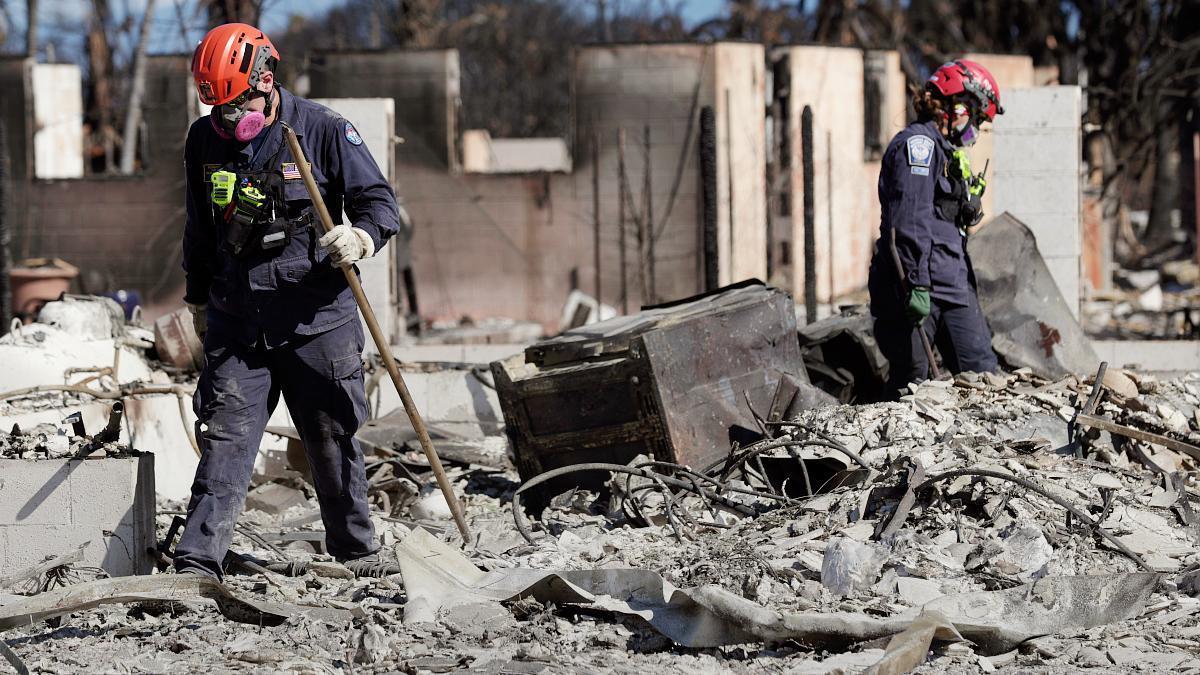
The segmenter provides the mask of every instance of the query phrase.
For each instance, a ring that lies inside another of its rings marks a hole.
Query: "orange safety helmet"
[[[191,68],[200,99],[206,104],[215,106],[230,102],[256,86],[264,72],[274,70],[278,63],[278,53],[267,36],[257,28],[243,23],[228,23],[216,27],[209,31],[197,47],[193,55]]]

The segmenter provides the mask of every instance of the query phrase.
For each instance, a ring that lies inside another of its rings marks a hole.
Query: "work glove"
[[[347,267],[358,261],[372,256],[375,251],[374,242],[366,231],[343,224],[339,224],[320,238],[318,242],[326,251],[332,264],[339,267]]]
[[[913,286],[909,293],[905,310],[907,316],[912,322],[914,326],[920,326],[929,315],[931,311],[931,305],[930,292],[929,288],[921,286]]]
[[[207,304],[200,304],[184,303],[191,314],[194,329],[197,334],[202,340],[207,330]]]

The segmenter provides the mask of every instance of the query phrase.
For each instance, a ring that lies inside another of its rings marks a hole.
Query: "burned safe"
[[[524,481],[550,469],[591,462],[625,464],[641,453],[701,470],[727,457],[734,440],[743,444],[757,437],[760,428],[754,417],[778,417],[808,380],[799,349],[793,300],[786,292],[753,281],[571,330],[528,347],[524,353],[490,364],[519,473]],[[600,472],[565,475],[535,499],[545,499],[573,486],[600,487],[608,475]]]

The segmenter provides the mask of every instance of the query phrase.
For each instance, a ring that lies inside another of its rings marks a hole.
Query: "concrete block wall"
[[[790,65],[790,108],[787,112],[791,143],[790,160],[792,278],[791,289],[796,298],[804,298],[804,197],[801,119],[805,105],[813,109],[814,213],[817,295],[821,302],[865,287],[874,244],[878,236],[880,217],[877,189],[880,161],[865,159],[864,53],[859,49],[808,46],[782,48]],[[905,125],[904,79],[896,52],[885,52],[885,83],[881,113],[884,147]]]
[[[761,44],[719,43],[714,47],[716,61],[715,80],[718,162],[718,236],[719,282],[724,285],[751,278],[766,279],[766,186],[765,182],[766,144],[766,100],[765,53]]]
[[[577,218],[581,218],[583,288],[594,295],[594,264],[590,264],[592,144],[593,134],[599,137],[599,160],[601,240],[601,295],[604,302],[620,308],[619,187],[617,133],[625,129],[627,186],[633,207],[642,209],[645,177],[644,132],[649,127],[653,222],[659,235],[655,245],[655,298],[645,298],[640,288],[635,225],[632,214],[626,214],[626,275],[630,309],[656,301],[685,297],[704,290],[698,145],[700,109],[712,105],[716,118],[718,231],[718,278],[722,284],[751,277],[765,278],[765,88],[764,55],[761,45],[718,43],[714,45],[675,44],[596,45],[578,49],[574,69],[576,124],[575,190]]]
[[[388,182],[395,188],[394,119],[395,113],[394,100],[390,98],[329,98],[315,100],[337,112],[353,124]],[[394,342],[404,334],[399,322],[399,305],[395,246],[394,241],[371,258],[357,264],[368,299],[379,323],[390,342]],[[371,354],[377,351],[364,322],[364,333],[367,337],[366,351]],[[341,222],[350,223],[350,219],[343,213]]]
[[[1006,91],[1006,114],[997,119],[993,135],[995,175],[989,186],[996,214],[1008,211],[1029,226],[1037,241],[1039,250],[1073,313],[1078,316],[1080,298],[1081,222],[1081,89],[1077,86],[1050,86]]]
[[[149,573],[153,564],[145,549],[155,546],[155,518],[154,455],[145,454],[137,457],[76,460],[32,459],[0,459],[0,570],[11,572],[36,564],[48,557],[69,553],[84,542],[91,542],[84,554],[83,564],[102,568],[113,577]]]
[[[142,171],[132,176],[93,175],[79,178],[31,179],[35,171],[34,148],[37,142],[31,123],[35,100],[31,74],[46,67],[25,59],[0,59],[0,112],[6,125],[12,171],[13,202],[9,206],[12,257],[61,257],[82,269],[95,284],[88,290],[99,291],[121,288],[140,290],[146,304],[164,303],[172,308],[182,304],[181,242],[185,216],[183,206],[183,151],[188,125],[188,101],[192,93],[187,56],[153,56],[148,59],[144,116],[148,133],[141,155]],[[81,149],[71,149],[78,158]]]
[[[409,137],[396,150],[397,189],[414,220],[413,263],[423,316],[435,319],[505,316],[533,319],[554,331],[573,282],[594,295],[593,133],[599,138],[601,296],[606,303],[620,307],[617,130],[625,128],[627,180],[633,209],[641,210],[645,183],[644,130],[650,128],[651,192],[657,236],[655,250],[656,299],[643,297],[639,280],[636,229],[632,215],[626,218],[626,276],[630,310],[648,301],[685,297],[702,290],[698,140],[700,107],[711,104],[717,110],[720,135],[718,160],[723,222],[722,280],[765,275],[764,112],[764,65],[761,45],[717,44],[594,45],[577,51],[573,69],[575,129],[571,172],[467,176],[455,171],[426,139]],[[351,53],[348,61],[330,56],[310,80],[313,96],[396,96],[397,127],[429,123],[434,137],[453,126],[433,124],[447,92],[458,92],[458,68],[444,67],[450,57],[419,52]],[[375,73],[369,77],[339,75],[344,63],[360,63]],[[404,91],[380,88],[379,82],[399,82],[404,73]],[[729,183],[733,183],[733,230],[729,230]],[[716,90],[719,77],[733,116],[725,116],[725,96]]]
[[[310,92],[313,96],[335,98],[380,97],[394,99],[395,133],[404,139],[409,156],[417,155],[422,162],[430,162],[455,171],[460,168],[457,147],[458,133],[458,107],[460,103],[460,69],[458,51],[451,49],[341,52],[316,55],[309,68]]]
[[[660,297],[686,296],[702,289],[699,275],[703,265],[697,228],[701,221],[697,155],[683,156],[679,149],[689,141],[688,118],[704,106],[715,104],[715,61],[712,51],[695,45],[597,45],[578,49],[573,72],[576,118],[576,187],[579,203],[581,257],[585,291],[595,296],[594,267],[590,260],[593,209],[590,201],[592,172],[599,171],[601,241],[601,300],[620,309],[622,305],[619,289],[622,275],[626,278],[629,309],[634,310],[643,303],[639,274],[635,219],[627,206],[625,222],[625,269],[620,267],[618,132],[624,128],[626,140],[625,161],[629,202],[640,211],[643,201],[645,168],[643,136],[648,126],[651,136],[650,156],[654,219],[661,232],[655,249],[656,291]],[[680,182],[669,220],[663,223],[676,168],[692,179]],[[592,163],[593,135],[598,139],[599,164]],[[690,142],[697,144],[698,123],[694,124]]]
[[[1028,89],[1038,85],[1032,60],[1030,56],[974,53],[965,55],[964,58],[978,62],[990,71],[1000,87],[1002,104],[1006,111],[1004,115],[998,116],[998,123],[1002,124],[1005,118],[1013,109],[1010,93],[1017,89]],[[987,176],[990,185],[981,199],[986,219],[1003,213],[1003,209],[998,210],[993,200],[997,179],[996,171],[1002,169],[996,160],[993,150],[995,125],[985,125],[975,145],[968,149],[967,153],[974,171],[979,172],[991,161]],[[1003,178],[998,178],[999,182],[1003,182]]]

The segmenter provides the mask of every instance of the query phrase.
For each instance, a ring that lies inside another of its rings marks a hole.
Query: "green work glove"
[[[913,322],[914,326],[920,326],[931,311],[931,305],[930,292],[929,288],[921,286],[915,286],[910,290],[905,310],[909,319]]]

